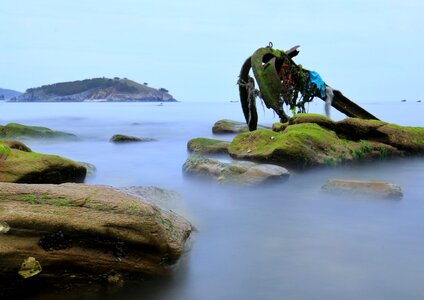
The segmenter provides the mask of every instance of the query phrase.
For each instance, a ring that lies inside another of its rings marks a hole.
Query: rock
[[[329,118],[323,115],[317,114],[311,114],[299,113],[294,116],[289,120],[288,124],[290,125],[308,123],[313,123],[318,125],[321,127],[332,130],[335,128],[335,122],[333,121]]]
[[[114,134],[110,140],[110,141],[116,143],[135,142],[143,142],[154,141],[154,139],[148,138],[142,138],[131,136],[124,135],[120,134],[116,134],[115,136]]]
[[[241,122],[225,119],[217,121],[213,126],[212,131],[215,134],[239,133],[247,132],[249,131],[248,127],[245,122]],[[257,127],[260,129],[266,129],[266,127],[260,126]]]
[[[7,146],[12,149],[15,149],[26,152],[32,152],[32,150],[27,146],[23,143],[19,141],[13,140],[5,140],[1,142],[6,146]]]
[[[77,136],[73,134],[68,133],[59,131],[54,131],[50,129],[45,127],[35,126],[28,126],[20,124],[14,123],[10,123],[4,126],[0,126],[0,138],[5,138],[9,139],[13,138],[20,139],[31,139],[38,138],[59,139],[76,140]]]
[[[336,193],[346,193],[350,195],[366,195],[397,199],[404,197],[400,187],[400,186],[390,183],[378,181],[362,181],[358,180],[336,179],[331,179],[321,188],[325,191]]]
[[[42,154],[34,152],[28,152],[28,148],[23,144],[16,148],[10,148],[8,145],[12,144],[17,145],[9,141],[0,141],[0,158],[3,157],[0,161],[0,182],[31,183],[53,183],[76,182],[83,182],[87,172],[85,167],[71,160],[59,156]],[[2,153],[6,155],[1,156]]]
[[[123,278],[137,279],[152,275],[170,275],[184,250],[186,241],[192,229],[190,223],[177,215],[160,209],[138,199],[109,187],[69,183],[60,185],[0,183],[0,219],[10,225],[9,232],[1,236],[0,255],[0,277],[3,284],[19,285],[14,276],[24,259],[35,256],[44,270],[37,276],[40,284],[56,284],[74,282],[85,284],[108,281],[119,285]]]
[[[333,122],[325,117],[310,116],[306,114],[299,114],[283,128],[281,132],[276,132],[268,130],[258,130],[240,134],[231,142],[228,148],[229,153],[233,158],[275,163],[279,165],[284,165],[294,168],[302,168],[314,166],[330,166],[362,160],[385,159],[389,157],[424,154],[424,128],[416,127],[404,127],[379,121],[350,118],[337,122]]]
[[[24,260],[18,273],[20,275],[25,279],[36,275],[40,273],[42,270],[40,263],[33,257],[28,257],[28,258]]]
[[[283,123],[275,122],[277,123],[273,123],[272,127],[272,131],[277,132],[281,132],[285,130],[289,124],[287,123],[289,122]]]
[[[10,229],[10,227],[6,222],[0,221],[0,234],[6,234]]]
[[[212,178],[218,182],[233,183],[248,185],[260,184],[272,180],[284,180],[288,178],[290,174],[286,169],[275,165],[260,165],[249,162],[243,162],[225,163],[202,156],[198,155],[191,155],[184,164],[183,169],[185,173],[193,175],[198,175]]]
[[[206,138],[195,138],[193,139],[192,139],[188,142],[187,147],[190,152],[203,153],[211,153],[209,154],[218,153],[226,153],[228,152],[227,147],[228,149],[229,142]]]

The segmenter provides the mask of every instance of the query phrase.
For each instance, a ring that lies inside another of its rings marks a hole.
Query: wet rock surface
[[[250,162],[242,162],[244,161],[229,163],[225,163],[199,155],[191,155],[184,164],[183,169],[186,174],[200,176],[213,179],[216,181],[226,183],[232,183],[246,185],[254,185],[272,181],[285,181],[291,174],[284,168],[276,165],[266,164],[257,164]]]
[[[28,284],[26,280],[17,280],[18,272],[23,261],[29,257],[35,258],[43,270],[31,278],[32,282],[37,281],[37,285],[62,284],[77,284],[84,285],[97,282],[107,283],[108,278],[119,285],[122,280],[132,280],[152,276],[163,276],[171,274],[185,248],[185,243],[189,236],[192,228],[189,222],[175,214],[161,209],[110,187],[75,184],[47,185],[0,183],[0,220],[10,228],[2,232],[0,240],[0,277],[3,283],[10,282],[10,288],[16,290],[21,285]],[[0,294],[7,292],[3,290]]]

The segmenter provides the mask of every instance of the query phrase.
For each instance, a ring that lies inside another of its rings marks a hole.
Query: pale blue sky
[[[295,61],[312,70],[317,70],[328,84],[343,91],[352,100],[360,102],[379,101],[424,100],[422,79],[424,70],[424,0],[346,0],[290,0],[235,1],[211,0],[168,1],[160,0],[0,0],[0,35],[1,39],[0,56],[0,87],[19,90],[51,83],[97,77],[126,77],[142,83],[147,81],[151,87],[165,87],[180,101],[225,101],[238,99],[236,82],[240,67],[246,58],[256,50],[272,41],[275,48],[287,49],[299,43],[301,52]]]

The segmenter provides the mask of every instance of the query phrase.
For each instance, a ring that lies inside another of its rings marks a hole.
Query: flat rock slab
[[[331,179],[321,188],[325,191],[335,193],[344,193],[352,195],[360,195],[375,196],[384,198],[399,199],[403,197],[403,194],[399,185],[380,181],[363,181],[359,180],[337,179]]]
[[[230,163],[225,163],[199,155],[191,155],[184,164],[183,169],[187,174],[206,177],[207,178],[211,178],[218,182],[239,184],[246,185],[254,185],[277,180],[281,181],[287,179],[291,174],[284,168],[276,165],[266,164],[258,164],[250,162],[242,161]]]
[[[23,262],[32,256],[40,265],[43,270],[36,275],[41,284],[46,281],[71,283],[76,280],[84,282],[104,280],[111,272],[119,274],[124,278],[137,278],[149,275],[166,275],[171,273],[182,253],[192,228],[191,224],[181,217],[171,212],[162,210],[155,206],[110,187],[68,183],[59,185],[41,184],[24,184],[0,183],[0,219],[2,228],[0,235],[0,277],[3,283],[9,280],[13,283],[18,283],[23,280],[18,274]]]
[[[227,119],[223,119],[216,122],[215,123],[212,128],[212,132],[215,134],[221,134],[240,133],[247,132],[249,131],[248,127],[245,122],[241,122]],[[270,129],[263,126],[258,126],[258,129]]]

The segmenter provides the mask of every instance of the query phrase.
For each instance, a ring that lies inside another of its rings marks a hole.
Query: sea
[[[200,136],[231,141],[235,135],[213,135],[212,124],[221,119],[244,120],[240,104],[232,102],[200,102],[150,103],[16,103],[0,102],[0,125],[11,122],[48,127],[54,130],[70,132],[78,136],[78,140],[71,141],[51,140],[29,140],[25,142],[36,152],[54,154],[94,165],[97,170],[85,179],[87,184],[109,185],[114,187],[153,186],[177,191],[182,198],[172,204],[172,209],[190,221],[196,228],[191,237],[188,249],[175,273],[165,282],[140,282],[139,286],[106,295],[91,295],[92,299],[252,300],[299,299],[424,299],[424,158],[404,158],[363,163],[355,165],[323,168],[300,172],[292,171],[289,180],[271,185],[248,187],[218,184],[213,181],[184,176],[182,167],[188,156],[187,141]],[[387,181],[401,186],[404,196],[399,200],[327,194],[320,187],[333,178]],[[424,126],[424,102],[390,102],[358,103],[383,121],[409,126]],[[119,144],[110,143],[110,139],[115,133],[156,139],[152,142]],[[279,118],[258,103],[259,124],[270,125]],[[323,101],[309,104],[309,112],[324,113]],[[39,295],[35,299],[68,299],[68,291],[51,296]],[[333,109],[332,116],[335,120],[344,119],[343,115]],[[231,161],[230,157],[224,155],[217,158],[223,161]]]

